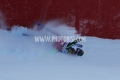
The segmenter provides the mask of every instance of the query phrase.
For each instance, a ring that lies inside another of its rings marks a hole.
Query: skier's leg
[[[68,49],[75,45],[77,43],[81,41],[81,39],[77,39],[77,40],[72,41],[74,42],[68,43],[68,44],[66,48]]]

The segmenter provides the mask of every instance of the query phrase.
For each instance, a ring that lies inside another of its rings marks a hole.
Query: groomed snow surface
[[[41,42],[35,42],[34,36],[44,36],[44,35],[48,36],[52,36],[55,34],[48,32],[45,28],[48,28],[54,31],[56,31],[61,35],[63,35],[76,36],[76,32],[74,28],[68,27],[65,25],[56,25],[57,27],[52,27],[56,24],[51,23],[47,23],[49,24],[46,24],[44,29],[40,31],[37,31],[28,29],[21,27],[17,28],[17,25],[12,31],[8,31],[0,29],[0,80],[120,80],[120,40],[115,40],[105,39],[94,37],[86,37],[86,42],[81,42],[79,43],[83,45],[84,55],[81,57],[69,54],[65,54],[60,52],[56,52],[56,49],[51,45],[54,43],[45,42],[39,43]],[[25,33],[31,35],[29,36],[22,36],[22,33]]]

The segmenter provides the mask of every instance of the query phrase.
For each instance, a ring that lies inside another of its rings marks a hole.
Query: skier
[[[57,49],[58,50],[64,53],[67,53],[76,54],[80,56],[82,56],[84,53],[85,52],[81,49],[80,48],[84,47],[80,44],[75,44],[77,43],[82,40],[80,39],[78,39],[72,42],[66,43],[68,42],[54,42],[54,45]],[[47,28],[46,29],[46,30],[58,36],[60,36],[58,33],[51,30]],[[38,22],[35,24],[37,25],[43,29],[44,26],[42,25]]]
[[[72,42],[66,43],[68,42],[55,42],[54,45],[57,49],[58,50],[61,52],[66,53],[76,54],[80,56],[82,56],[84,53],[85,52],[81,49],[80,48],[84,47],[80,44],[75,44],[82,40],[78,39]]]

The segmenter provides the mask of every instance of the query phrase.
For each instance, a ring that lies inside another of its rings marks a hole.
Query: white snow
[[[53,34],[44,29],[41,31],[37,31],[31,30],[24,28],[20,27],[22,28],[14,28],[12,31],[0,30],[0,80],[120,80],[120,40],[115,40],[105,39],[94,37],[86,37],[86,42],[82,42],[84,52],[85,52],[83,56],[81,57],[73,55],[56,52],[55,48],[52,45],[52,43],[39,43],[41,42],[36,43],[34,39],[34,36],[39,35],[45,35],[52,36]],[[75,36],[76,36],[75,32],[76,32],[74,28],[70,28],[65,25],[56,25],[59,27],[50,27],[54,25],[49,23],[44,27],[47,27],[53,30],[62,35]],[[22,32],[27,33],[32,36],[23,36],[20,34],[24,33]]]

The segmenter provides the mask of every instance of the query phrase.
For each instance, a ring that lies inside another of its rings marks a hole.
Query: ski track
[[[44,29],[41,31],[29,30],[31,29],[23,28],[22,26],[18,28],[13,28],[13,30],[12,31],[0,30],[0,80],[119,80],[120,78],[120,49],[120,44],[119,46],[120,41],[119,39],[115,40],[105,39],[94,37],[86,37],[86,42],[81,42],[79,43],[83,45],[84,55],[81,57],[73,55],[61,53],[62,52],[55,52],[56,49],[51,45],[54,43],[45,43],[35,42],[34,37],[35,36],[46,36],[44,35],[51,36],[55,35],[51,33],[46,30],[46,28],[48,28],[58,33],[63,36],[77,36],[75,29],[71,27],[67,27],[66,25],[58,25],[55,29],[56,24],[50,22],[46,24]],[[30,35],[31,36],[22,36],[22,33],[26,33]]]

